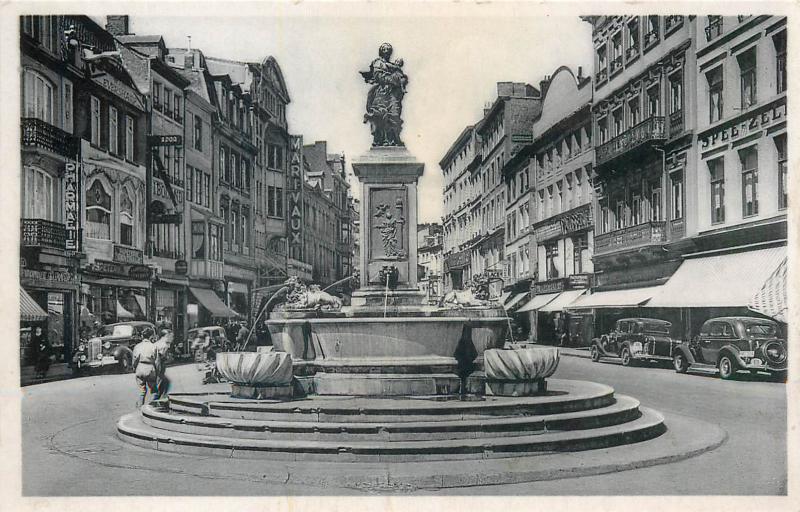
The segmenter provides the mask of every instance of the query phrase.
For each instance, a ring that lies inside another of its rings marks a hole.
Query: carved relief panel
[[[370,190],[370,206],[369,217],[370,241],[370,260],[404,260],[408,258],[409,245],[408,228],[408,204],[407,191],[403,186],[396,188],[375,188]]]

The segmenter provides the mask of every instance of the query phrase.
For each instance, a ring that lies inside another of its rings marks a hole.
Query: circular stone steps
[[[648,440],[666,431],[662,416],[655,411],[639,407],[638,400],[625,396],[615,396],[612,388],[600,384],[552,379],[548,381],[550,390],[546,395],[530,397],[488,397],[484,400],[444,400],[432,398],[395,399],[352,397],[315,397],[285,402],[232,399],[220,393],[188,393],[172,394],[165,406],[145,406],[138,412],[123,416],[118,423],[118,436],[129,443],[162,451],[241,458],[258,458],[288,461],[394,462],[498,458],[602,448]]]

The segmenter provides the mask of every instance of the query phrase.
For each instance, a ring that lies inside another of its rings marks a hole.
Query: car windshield
[[[774,325],[766,324],[750,324],[746,326],[746,331],[749,335],[756,336],[776,336],[776,329]]]
[[[666,323],[644,323],[644,330],[648,332],[653,332],[658,333],[669,334],[670,330],[670,324]]]
[[[127,337],[133,336],[133,325],[113,325],[103,327],[100,333],[100,336]]]

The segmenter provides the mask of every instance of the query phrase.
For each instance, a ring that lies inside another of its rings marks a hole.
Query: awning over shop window
[[[118,300],[116,303],[116,315],[118,319],[133,319],[135,318],[134,314],[129,311],[125,308],[122,305]]]
[[[636,307],[643,305],[659,292],[662,286],[654,286],[650,287],[636,288],[620,290],[597,292],[590,295],[581,295],[566,308],[568,309],[601,308]]]
[[[785,258],[779,266],[767,280],[759,292],[753,297],[748,305],[749,309],[770,317],[776,320],[784,323],[788,322],[787,279],[788,262]]]
[[[527,292],[521,293],[514,296],[503,306],[506,311],[511,311],[516,305],[520,304],[522,300],[528,296]]]
[[[140,288],[145,289],[150,288],[150,282],[148,281],[127,280],[108,278],[101,278],[83,277],[84,284],[85,283],[98,286],[106,286],[126,288]]]
[[[20,287],[20,309],[21,321],[32,322],[43,321],[48,319],[48,314],[44,311],[26,291],[24,288]]]
[[[571,290],[565,291],[558,295],[558,297],[551,301],[539,310],[543,312],[558,312],[564,310],[570,305],[579,297],[585,293],[585,288],[580,290]]]
[[[537,310],[541,308],[556,298],[560,294],[556,293],[550,294],[540,294],[535,296],[517,311],[517,313],[530,311]]]
[[[787,257],[786,246],[686,259],[668,281],[646,306],[650,307],[747,307],[765,283]]]
[[[237,314],[221,301],[214,291],[207,289],[196,288],[190,287],[189,289],[193,295],[200,303],[204,308],[208,310],[212,317],[220,317],[229,318],[238,316]]]

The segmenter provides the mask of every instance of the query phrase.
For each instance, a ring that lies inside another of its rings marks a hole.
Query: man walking
[[[163,365],[160,353],[154,341],[155,337],[155,333],[152,329],[148,328],[142,332],[143,339],[133,348],[133,367],[137,384],[140,394],[137,407],[144,405],[148,389],[150,390],[151,396],[151,400],[158,399],[158,379],[160,374],[163,370]]]

